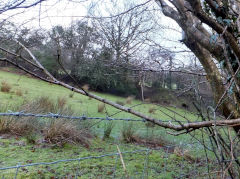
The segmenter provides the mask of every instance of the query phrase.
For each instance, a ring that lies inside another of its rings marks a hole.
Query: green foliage
[[[56,75],[58,74],[60,68],[58,63],[57,61],[57,57],[52,55],[56,53],[57,52],[51,52],[50,50],[46,50],[42,52],[40,51],[36,51],[34,54],[39,60],[41,63],[51,74]]]

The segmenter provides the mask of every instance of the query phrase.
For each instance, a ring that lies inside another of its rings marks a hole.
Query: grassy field
[[[0,135],[0,168],[2,167],[39,162],[49,162],[57,160],[90,156],[97,156],[108,153],[117,153],[116,145],[118,144],[122,151],[130,151],[147,148],[143,145],[126,144],[121,141],[121,131],[130,124],[122,121],[114,121],[113,129],[111,133],[111,137],[107,140],[102,140],[104,129],[110,122],[104,121],[92,121],[95,124],[91,129],[95,137],[91,140],[90,149],[79,145],[67,144],[63,146],[36,144],[29,144],[25,137],[11,137],[4,135]],[[176,153],[172,150],[167,151],[163,148],[157,151],[151,151],[147,160],[145,152],[137,154],[127,154],[124,157],[127,167],[127,174],[133,178],[176,178],[180,176],[185,179],[187,177],[181,174],[189,174],[189,178],[200,173],[206,168],[199,160],[203,154],[203,148],[198,144],[190,144],[194,142],[190,135],[182,135],[178,136],[166,135],[167,130],[157,127],[147,127],[145,123],[133,122],[132,127],[136,134],[142,136],[156,138],[162,141],[162,145],[180,145],[184,144],[184,150],[188,151],[189,155],[194,156],[195,162],[191,161],[181,154]],[[43,96],[55,101],[60,97],[66,99],[68,105],[74,111],[74,115],[83,115],[91,117],[103,117],[110,116],[116,118],[127,118],[138,119],[134,116],[120,111],[110,106],[106,105],[106,110],[100,114],[98,111],[99,102],[82,95],[74,93],[62,87],[43,82],[28,76],[16,74],[4,71],[0,71],[0,82],[7,82],[11,87],[10,93],[0,92],[0,99],[1,111],[11,110],[16,112],[23,103],[25,104],[38,98]],[[100,159],[85,160],[80,162],[70,162],[47,166],[42,165],[19,169],[18,178],[75,178],[77,173],[79,178],[121,178],[126,176],[119,158],[117,161],[113,156]],[[168,121],[173,119],[182,120],[188,119],[192,121],[199,120],[197,115],[191,113],[181,109],[170,107],[155,106],[151,104],[142,104],[141,101],[133,100],[131,104],[126,104],[136,110],[162,120]],[[125,102],[127,99],[107,94],[103,94],[94,92],[95,94],[113,101],[118,101]],[[0,171],[0,177],[13,178],[16,172],[16,169]],[[193,163],[195,167],[199,167],[199,171],[191,170]],[[147,175],[145,172],[146,161],[149,163]],[[155,113],[149,113],[150,108],[154,108]]]

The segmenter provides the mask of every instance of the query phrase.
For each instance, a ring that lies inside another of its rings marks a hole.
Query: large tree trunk
[[[196,56],[205,69],[207,76],[207,78],[211,86],[214,97],[215,102],[218,103],[219,101],[226,92],[226,86],[223,81],[221,74],[215,62],[214,63],[214,59],[219,62],[223,60],[227,62],[229,54],[226,54],[226,50],[228,47],[233,55],[234,53],[239,62],[240,52],[237,41],[231,33],[226,28],[204,13],[201,7],[200,1],[196,0],[189,1],[187,0],[182,0],[168,1],[173,4],[174,8],[170,6],[166,2],[166,0],[157,0],[164,14],[165,15],[175,20],[182,29],[184,33],[184,38],[182,41]],[[231,64],[226,67],[227,72],[233,76],[236,88],[231,97],[224,101],[220,107],[223,114],[227,119],[231,114],[233,118],[239,118],[240,116],[239,105],[240,107],[240,91],[238,90],[239,82],[240,80],[235,78],[234,74],[239,66],[238,64],[233,70]],[[220,34],[217,39],[215,43],[211,43],[211,39],[212,35],[208,30],[206,30],[202,24],[204,22],[210,26],[215,31]],[[234,129],[238,135],[240,130],[240,126],[234,126]]]

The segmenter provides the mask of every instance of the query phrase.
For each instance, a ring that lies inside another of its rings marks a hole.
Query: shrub
[[[104,130],[103,140],[108,139],[110,136],[113,129],[115,125],[116,124],[112,121],[110,122],[105,123]]]
[[[4,92],[9,93],[11,89],[12,88],[10,84],[5,81],[2,81],[1,84],[1,91]]]

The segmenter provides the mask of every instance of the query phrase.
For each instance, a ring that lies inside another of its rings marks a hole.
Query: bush
[[[4,92],[9,93],[11,89],[12,88],[10,84],[5,81],[2,81],[1,84],[1,91]]]

